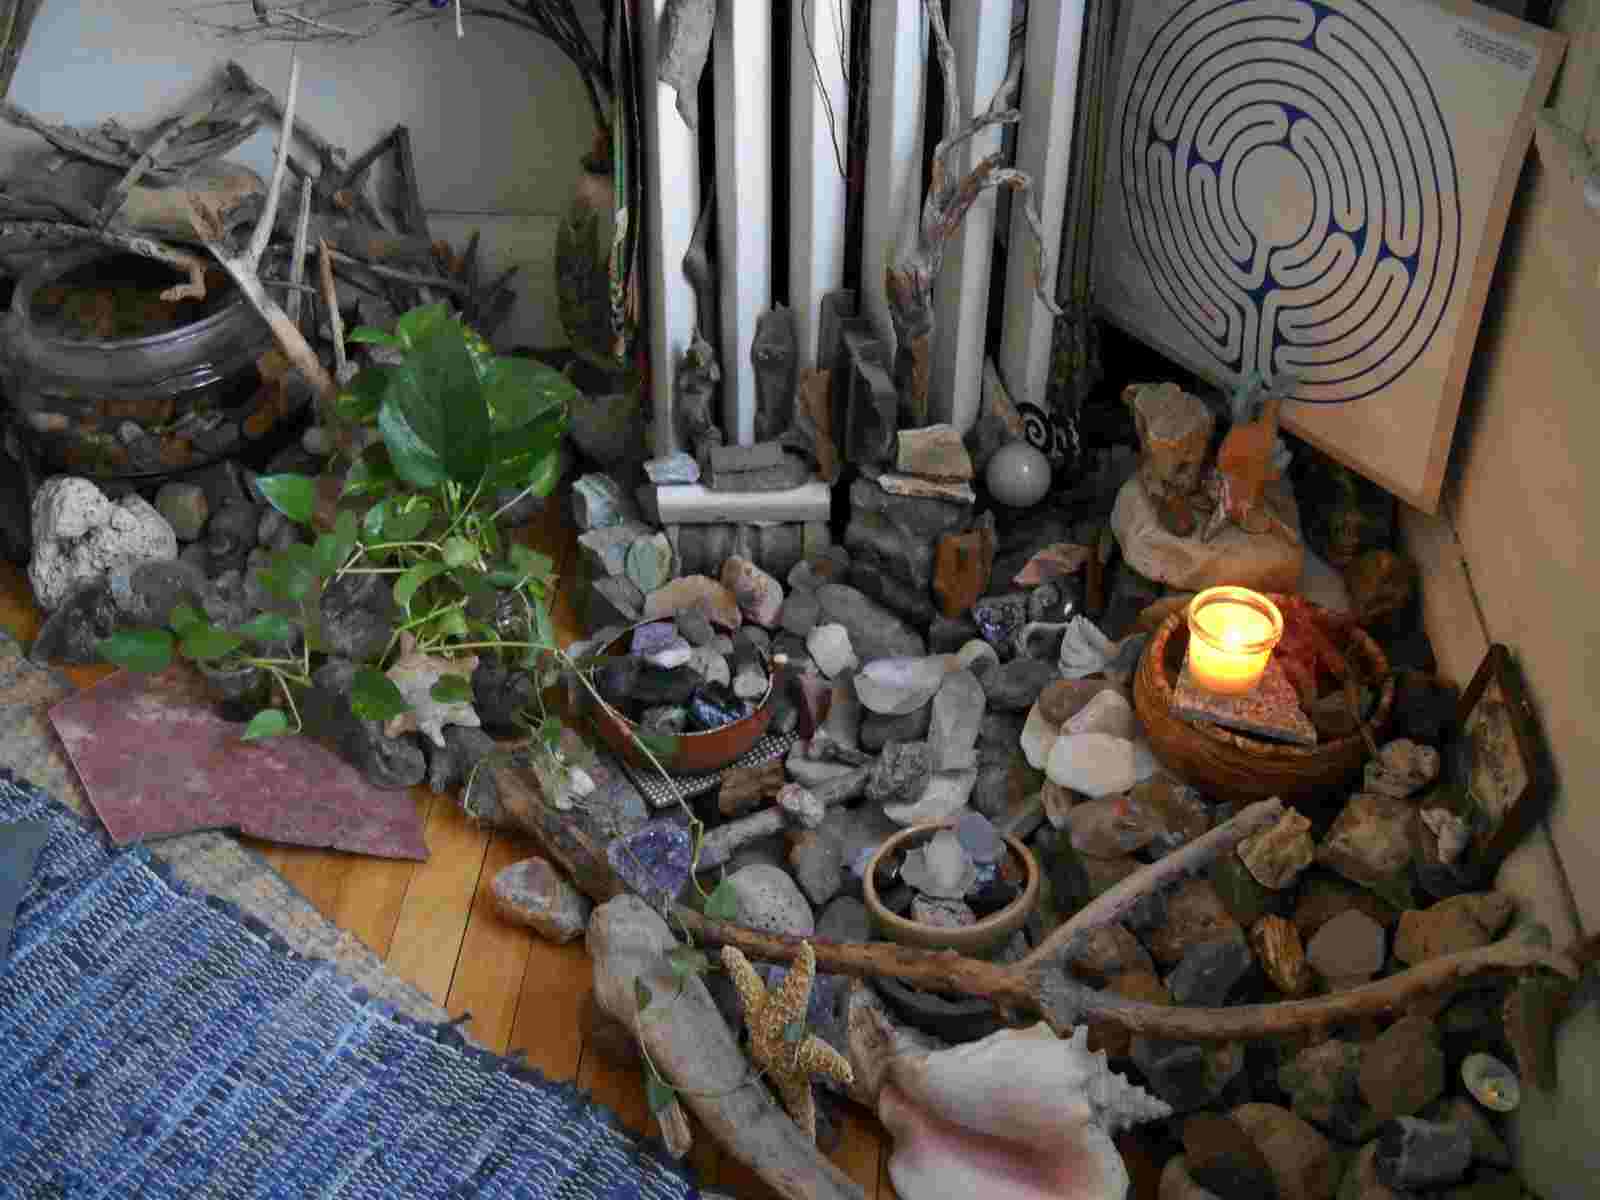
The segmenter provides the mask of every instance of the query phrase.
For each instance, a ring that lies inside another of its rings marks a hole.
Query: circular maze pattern
[[[1460,214],[1454,152],[1440,105],[1418,60],[1392,25],[1363,0],[1190,0],[1160,27],[1138,64],[1122,115],[1121,179],[1134,242],[1172,314],[1225,369],[1296,378],[1294,398],[1323,403],[1349,402],[1383,388],[1410,367],[1438,329],[1457,277],[1460,254]]]

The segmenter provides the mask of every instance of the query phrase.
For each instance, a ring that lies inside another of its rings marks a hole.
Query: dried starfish
[[[816,1110],[809,1077],[821,1074],[847,1086],[854,1080],[851,1065],[835,1048],[813,1035],[791,1037],[792,1029],[803,1029],[815,970],[815,953],[809,941],[804,943],[782,984],[770,993],[744,954],[734,946],[724,946],[721,953],[723,963],[738,991],[750,1039],[749,1053],[753,1062],[769,1076],[786,1108],[810,1141],[816,1142]]]
[[[481,722],[470,701],[442,702],[431,697],[431,689],[445,675],[459,675],[469,682],[478,664],[478,656],[447,658],[417,652],[415,636],[404,632],[401,636],[401,655],[386,673],[408,705],[408,711],[388,720],[384,731],[387,736],[394,737],[407,732],[420,731],[439,747],[445,746],[442,730],[445,725],[479,727]]]

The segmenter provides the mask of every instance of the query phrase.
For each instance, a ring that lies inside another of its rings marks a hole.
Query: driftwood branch
[[[348,381],[350,371],[345,349],[345,335],[342,316],[339,308],[330,252],[326,242],[319,241],[319,273],[322,299],[328,315],[335,359],[335,380],[342,385]],[[319,419],[326,426],[332,421],[333,413],[329,410],[321,413]]]
[[[1079,955],[1092,932],[1121,921],[1140,901],[1191,874],[1198,872],[1249,836],[1277,822],[1282,812],[1282,802],[1275,798],[1253,804],[1228,821],[1113,886],[1067,920],[1017,965],[1024,970],[1048,962],[1063,966]]]
[[[277,152],[262,214],[250,241],[246,256],[250,269],[256,270],[272,235],[279,202],[281,196],[293,132],[295,110],[297,101],[300,67],[297,51],[292,51],[289,78]]]
[[[29,248],[41,248],[81,241],[92,241],[173,266],[187,274],[187,281],[164,290],[161,294],[162,300],[204,299],[207,293],[205,279],[206,261],[199,256],[136,233],[97,229],[58,222],[40,221],[0,221],[0,246],[10,250],[25,245]]]

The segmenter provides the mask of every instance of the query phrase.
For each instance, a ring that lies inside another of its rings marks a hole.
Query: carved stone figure
[[[755,418],[754,441],[759,442],[775,439],[788,430],[793,421],[796,386],[797,340],[792,310],[779,304],[759,318],[751,348],[751,358],[755,370],[757,398]]]
[[[714,441],[719,445],[723,438],[713,416],[717,387],[721,378],[721,372],[713,348],[697,330],[681,357],[675,382],[675,421],[681,444],[698,456],[699,444],[714,434]]]

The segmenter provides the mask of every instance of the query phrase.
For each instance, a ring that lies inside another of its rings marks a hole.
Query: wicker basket
[[[1134,683],[1135,708],[1157,757],[1170,769],[1219,800],[1251,801],[1277,796],[1288,802],[1307,799],[1343,784],[1360,771],[1368,751],[1360,733],[1310,747],[1285,744],[1178,717],[1172,711],[1174,691],[1187,648],[1188,630],[1183,609],[1168,617],[1153,634],[1140,663]],[[1344,652],[1359,665],[1363,678],[1384,680],[1373,718],[1367,723],[1375,738],[1380,735],[1391,714],[1395,691],[1385,654],[1373,639],[1359,628],[1351,628]]]

